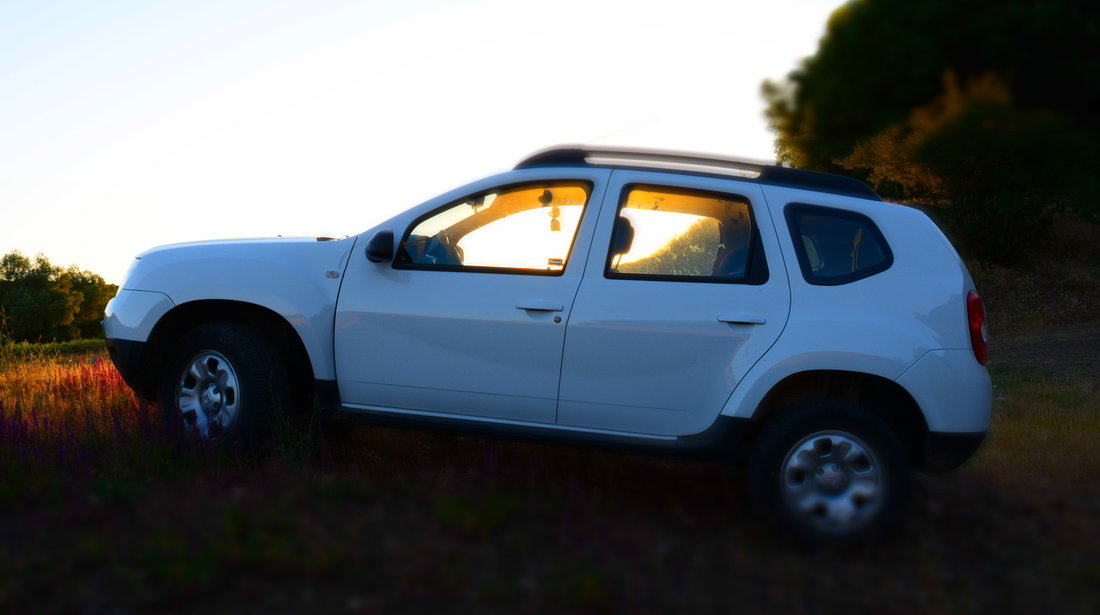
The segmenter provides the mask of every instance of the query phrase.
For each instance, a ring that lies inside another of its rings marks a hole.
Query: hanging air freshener
[[[560,208],[555,204],[551,209],[550,214],[551,219],[550,224],[550,230],[553,232],[557,232],[561,230],[561,225],[558,219],[560,215]],[[539,198],[539,201],[544,207],[550,204],[553,200],[553,194],[549,189],[543,191]]]

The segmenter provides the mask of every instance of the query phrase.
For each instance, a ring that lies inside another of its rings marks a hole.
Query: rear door
[[[771,219],[765,210],[762,189],[753,182],[645,171],[615,170],[611,176],[583,278],[568,322],[556,422],[562,425],[645,434],[680,436],[698,433],[710,426],[743,376],[779,337],[789,313],[789,287]]]

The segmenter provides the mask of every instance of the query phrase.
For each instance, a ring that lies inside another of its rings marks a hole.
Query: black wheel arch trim
[[[117,370],[127,385],[141,396],[150,400],[155,397],[155,392],[147,390],[148,378],[146,358],[147,343],[142,341],[107,338],[106,345],[109,357]]]

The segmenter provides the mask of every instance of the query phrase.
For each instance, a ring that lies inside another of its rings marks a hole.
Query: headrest
[[[612,245],[611,256],[616,256],[628,253],[631,249],[635,233],[634,229],[629,219],[619,215],[616,220],[612,238]]]

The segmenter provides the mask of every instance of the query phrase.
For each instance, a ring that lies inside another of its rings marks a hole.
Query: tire
[[[822,399],[798,403],[772,419],[763,429],[751,456],[749,467],[749,485],[757,507],[800,545],[808,547],[843,548],[880,536],[899,522],[908,502],[911,489],[911,469],[901,441],[882,420],[858,405],[838,400]]]
[[[158,401],[162,414],[171,427],[180,428],[189,440],[215,445],[226,449],[236,446],[252,446],[286,413],[290,396],[286,367],[275,344],[258,329],[237,323],[217,322],[200,325],[184,334],[169,355],[158,386]]]

